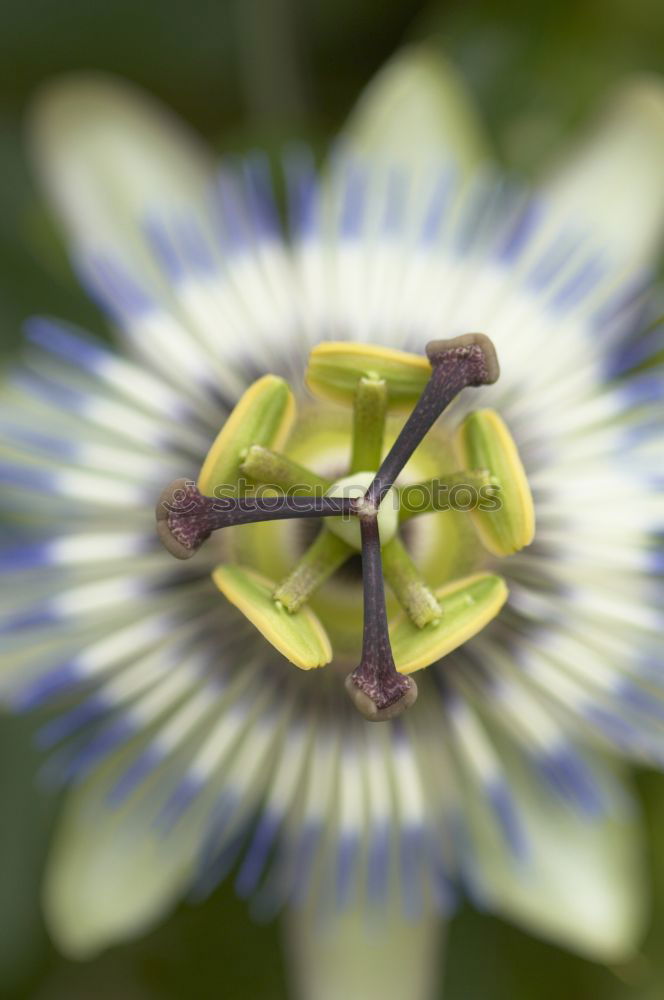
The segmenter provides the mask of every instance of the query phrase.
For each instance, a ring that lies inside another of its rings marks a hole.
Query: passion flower
[[[208,893],[227,873],[260,914],[291,913],[303,996],[426,996],[435,920],[451,912],[460,891],[589,955],[623,959],[638,937],[641,908],[634,812],[606,754],[662,764],[661,614],[651,589],[662,506],[652,484],[662,448],[651,431],[662,418],[658,375],[642,374],[655,338],[635,339],[643,264],[652,254],[662,217],[661,94],[655,83],[633,89],[573,170],[551,182],[544,196],[520,197],[481,175],[469,180],[458,85],[415,50],[396,61],[366,97],[340,151],[320,184],[306,155],[286,159],[287,224],[282,222],[266,164],[256,157],[214,173],[204,153],[164,113],[132,89],[113,82],[63,83],[45,99],[32,130],[41,173],[71,240],[73,261],[118,333],[118,351],[50,319],[30,323],[27,365],[3,390],[4,504],[11,511],[14,539],[0,559],[6,577],[3,690],[11,707],[48,713],[41,733],[51,772],[70,786],[46,879],[45,905],[50,927],[62,948],[81,956],[151,925],[185,892]],[[367,914],[383,947],[364,947]],[[501,379],[487,341],[466,334],[485,330],[501,362]],[[629,163],[629,183],[615,183],[615,163]],[[586,210],[589,239],[577,234]]]

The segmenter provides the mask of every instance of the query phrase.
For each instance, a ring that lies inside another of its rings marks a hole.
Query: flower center
[[[442,412],[463,388],[492,383],[499,375],[494,349],[486,336],[475,334],[428,344],[426,359],[368,345],[323,343],[312,352],[306,381],[317,396],[353,407],[349,474],[333,481],[299,461],[311,446],[335,440],[335,428],[308,420],[293,433],[294,400],[284,380],[268,375],[249,388],[223,427],[204,464],[197,484],[180,479],[165,489],[157,506],[158,531],[165,545],[177,558],[189,558],[220,528],[237,528],[236,560],[220,565],[212,575],[219,589],[281,653],[302,669],[322,666],[334,657],[326,627],[336,618],[321,595],[334,574],[360,550],[362,566],[362,652],[360,664],[346,677],[346,689],[359,711],[370,720],[392,719],[415,701],[417,689],[411,673],[436,661],[485,626],[498,612],[508,594],[503,579],[487,572],[464,576],[463,559],[442,560],[444,588],[433,591],[404,542],[405,526],[414,518],[425,513],[446,524],[444,548],[474,557],[479,543],[459,544],[459,539],[478,537],[485,550],[503,556],[530,542],[534,529],[532,503],[518,454],[502,421],[490,410],[468,416],[457,432],[455,448],[463,466],[428,480],[397,486],[399,474],[417,462],[416,452]],[[294,566],[285,567],[294,551],[292,525],[303,518],[317,526],[315,536]],[[410,407],[410,415],[387,449],[385,443],[389,412]],[[395,615],[386,602],[385,579],[402,613]],[[448,529],[466,521],[465,531]],[[357,618],[350,630],[357,636]],[[315,465],[322,470],[320,451]]]
[[[327,492],[329,497],[348,498],[358,501],[353,506],[353,514],[345,518],[331,518],[327,525],[328,529],[358,551],[362,551],[360,516],[377,515],[377,524],[381,546],[385,545],[395,537],[399,524],[399,497],[396,489],[392,488],[386,493],[378,508],[364,499],[369,487],[375,478],[376,472],[358,472],[336,481]]]

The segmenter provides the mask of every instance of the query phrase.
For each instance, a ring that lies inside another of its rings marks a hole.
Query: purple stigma
[[[210,497],[202,494],[192,480],[177,479],[163,490],[156,505],[157,530],[161,541],[171,554],[180,559],[192,557],[213,531],[232,526],[271,520],[336,516],[350,516],[354,513],[351,500],[346,498],[291,496],[287,495],[232,497]]]
[[[365,500],[377,508],[423,438],[443,411],[463,388],[494,383],[500,375],[495,349],[490,339],[482,334],[467,334],[452,339],[432,341],[427,344],[426,352],[433,369],[431,376],[416,405],[379,469],[365,496]]]

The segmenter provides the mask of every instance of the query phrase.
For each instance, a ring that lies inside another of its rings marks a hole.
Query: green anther
[[[402,523],[418,515],[451,509],[463,510],[472,509],[467,504],[469,490],[474,504],[481,499],[480,490],[495,483],[487,470],[473,470],[471,471],[459,471],[430,480],[398,487],[400,508],[400,522]]]
[[[316,396],[347,405],[353,405],[359,379],[370,377],[383,380],[387,388],[387,410],[407,410],[415,405],[431,375],[431,365],[425,357],[377,345],[348,342],[324,342],[315,346],[311,352],[305,378],[308,386]]]
[[[369,377],[363,377],[358,381],[354,403],[352,451],[350,470],[351,474],[365,470],[378,468],[382,460],[383,442],[388,395],[386,382],[373,374]]]
[[[420,629],[432,623],[438,623],[442,617],[443,612],[434,594],[424,581],[400,538],[396,535],[382,550],[382,563],[384,576],[402,606],[413,623]]]
[[[315,540],[289,575],[274,592],[274,600],[279,602],[291,613],[297,612],[309,599],[312,595],[356,550],[324,526]]]
[[[272,598],[276,584],[252,570],[236,565],[221,565],[212,574],[213,581],[229,602],[238,608],[245,616],[280,653],[301,669],[306,670],[323,666],[332,660],[332,650],[326,631],[313,611],[306,607],[295,613],[290,613]]]
[[[240,474],[240,465],[244,454],[250,445],[257,444],[278,448],[284,445],[291,430],[295,415],[295,403],[293,393],[288,385],[281,377],[266,375],[255,382],[247,389],[227,419],[207,455],[198,478],[198,488],[204,495],[213,496],[217,489],[232,490],[236,488]]]
[[[486,409],[470,413],[459,427],[455,443],[461,460],[471,467],[487,468],[498,488],[492,504],[478,506],[470,515],[480,540],[488,551],[499,556],[509,555],[530,544],[534,536],[535,524],[534,506],[527,478],[515,444],[507,427],[501,417],[494,410]]]
[[[438,625],[431,624],[425,629],[417,629],[405,614],[393,622],[390,628],[390,637],[394,659],[400,673],[408,674],[423,668],[445,656],[478,633],[497,615],[507,599],[508,593],[505,581],[499,576],[487,573],[479,573],[472,576],[457,580],[437,590],[435,594],[444,611]]]
[[[253,445],[246,450],[240,465],[241,472],[258,483],[272,485],[285,490],[298,490],[298,495],[323,495],[331,485],[330,481],[292,460],[261,445]]]

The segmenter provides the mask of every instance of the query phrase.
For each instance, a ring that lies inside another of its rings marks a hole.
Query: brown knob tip
[[[426,346],[427,356],[433,367],[448,360],[466,360],[472,372],[472,380],[468,384],[475,385],[492,384],[499,378],[500,368],[495,348],[492,341],[487,335],[480,333],[468,333],[454,338],[431,341]]]
[[[181,560],[191,559],[199,546],[193,547],[188,546],[174,534],[174,526],[178,524],[178,516],[187,510],[191,502],[191,493],[192,483],[184,477],[175,480],[163,489],[157,501],[155,509],[158,536],[165,548],[175,557]]]
[[[398,717],[416,702],[418,694],[417,685],[411,677],[404,678],[404,691],[396,700],[381,708],[376,703],[367,693],[358,687],[352,673],[345,678],[345,688],[356,709],[367,721],[376,722],[387,721]]]

